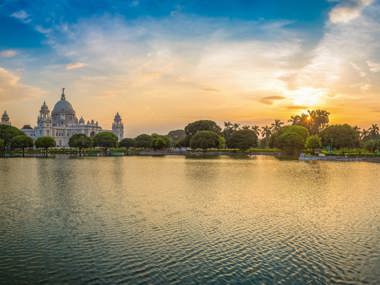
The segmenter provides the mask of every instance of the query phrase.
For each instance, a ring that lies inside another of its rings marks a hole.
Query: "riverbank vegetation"
[[[153,134],[141,134],[133,138],[125,138],[118,142],[117,137],[109,132],[101,132],[90,138],[83,134],[76,134],[71,137],[69,143],[70,148],[56,148],[54,139],[50,137],[40,137],[34,141],[17,128],[0,124],[0,152],[4,155],[31,155],[66,154],[82,156],[101,155],[133,155],[154,153],[161,154],[177,154],[201,152],[205,153],[252,154],[277,154],[281,153],[292,156],[297,156],[302,152],[313,155],[352,156],[380,156],[380,133],[378,125],[373,123],[369,129],[363,129],[345,124],[330,124],[330,113],[324,110],[311,110],[300,115],[291,116],[287,123],[276,119],[272,124],[260,127],[256,125],[251,126],[230,122],[224,122],[223,128],[211,120],[200,120],[189,123],[182,129],[170,131],[167,135]]]

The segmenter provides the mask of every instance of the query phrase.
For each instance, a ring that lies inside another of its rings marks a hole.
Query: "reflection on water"
[[[245,284],[324,284],[328,283],[355,284],[380,284],[380,165],[356,162],[352,163],[280,161],[269,157],[246,159],[188,159],[181,157],[117,157],[119,158],[0,159],[0,284],[40,283],[99,284]]]

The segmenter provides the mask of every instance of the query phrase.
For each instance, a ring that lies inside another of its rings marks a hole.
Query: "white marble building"
[[[29,125],[25,125],[21,130],[27,135],[35,139],[42,136],[52,136],[56,141],[57,146],[62,147],[68,146],[68,143],[71,136],[75,134],[84,134],[90,137],[94,137],[97,133],[106,131],[114,133],[118,138],[119,140],[123,139],[124,133],[124,126],[119,113],[116,114],[112,126],[112,130],[105,130],[99,125],[97,121],[91,120],[85,122],[84,118],[82,117],[78,120],[76,113],[68,100],[67,102],[63,87],[60,101],[59,100],[55,105],[51,113],[46,103],[44,102],[41,107],[37,120],[37,126],[33,128]]]

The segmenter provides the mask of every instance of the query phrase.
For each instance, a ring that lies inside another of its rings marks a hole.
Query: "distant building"
[[[9,116],[7,113],[7,111],[4,111],[4,112],[1,118],[1,122],[0,124],[5,125],[6,125],[10,126],[11,124]]]
[[[93,120],[85,122],[84,118],[82,117],[78,120],[76,113],[69,101],[66,100],[66,96],[63,88],[60,100],[55,105],[51,113],[45,101],[43,102],[37,120],[37,125],[34,129],[29,125],[25,125],[21,130],[27,135],[35,139],[42,136],[50,136],[55,139],[57,146],[64,147],[68,146],[68,143],[71,136],[75,134],[84,134],[91,137],[95,136],[97,133],[106,131],[114,133],[120,141],[124,135],[124,126],[118,112],[115,116],[114,121],[112,126],[112,130],[103,130],[99,124]],[[6,117],[2,116],[6,119]]]

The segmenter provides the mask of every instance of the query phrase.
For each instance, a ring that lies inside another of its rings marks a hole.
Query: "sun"
[[[289,96],[293,102],[293,105],[310,107],[315,106],[321,103],[322,99],[325,94],[325,90],[323,89],[319,89],[308,87],[305,87],[293,90]]]

